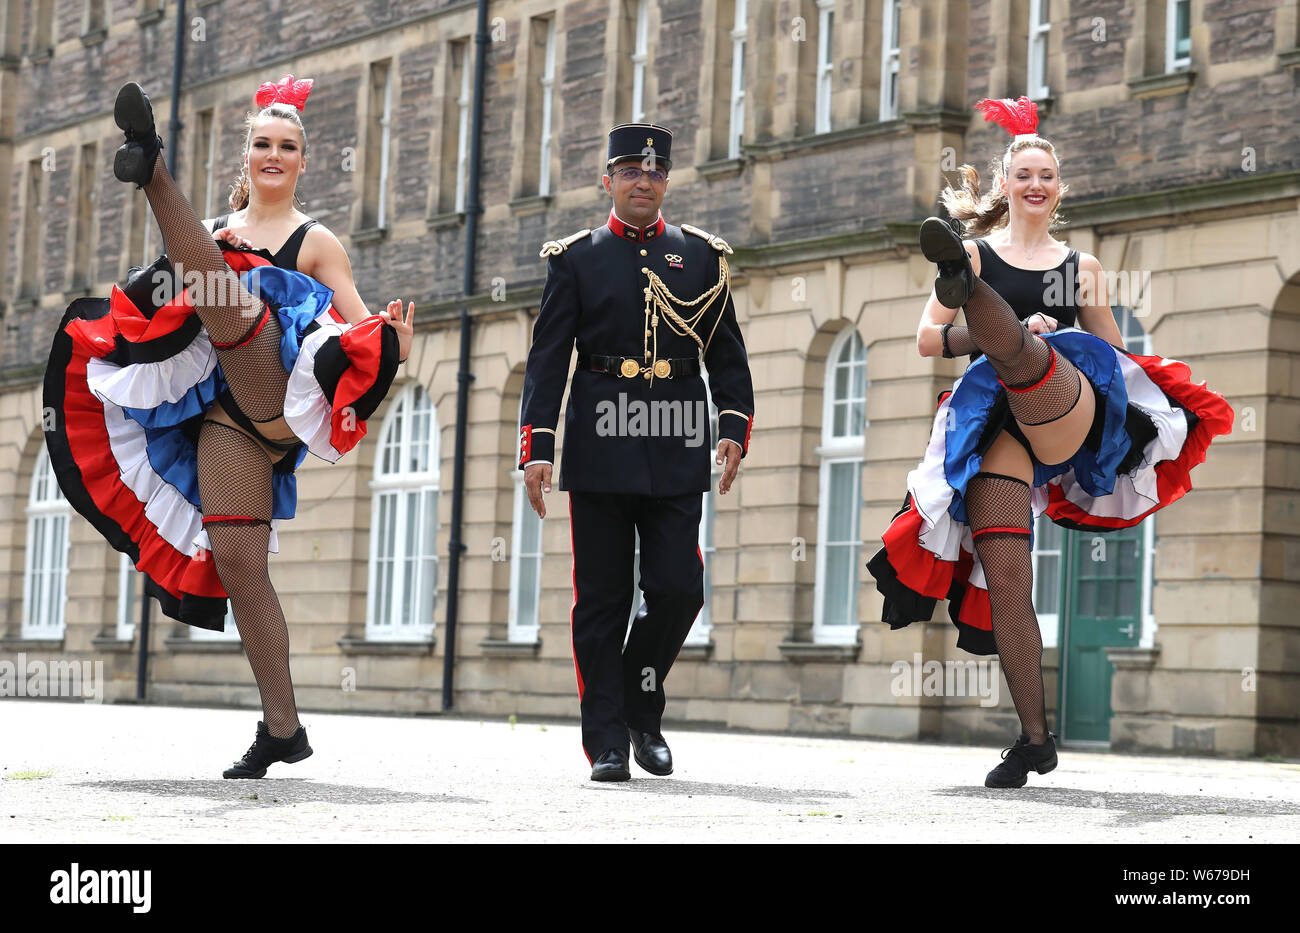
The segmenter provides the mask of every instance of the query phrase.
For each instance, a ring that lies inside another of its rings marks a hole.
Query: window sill
[[[1194,82],[1196,74],[1194,70],[1190,69],[1171,73],[1146,76],[1127,81],[1132,97],[1140,99],[1146,99],[1183,93],[1189,90]]]
[[[455,227],[463,225],[465,220],[466,214],[463,212],[456,212],[454,211],[430,216],[426,218],[426,225],[428,229],[443,229]]]
[[[844,644],[798,642],[787,641],[778,645],[784,660],[794,663],[823,662],[855,662],[862,646],[859,642]]]
[[[513,216],[529,216],[545,212],[550,206],[552,199],[550,195],[535,195],[516,198],[507,203]]]
[[[63,302],[69,303],[79,298],[92,296],[93,292],[89,285],[77,285],[66,289],[63,293]]]
[[[17,312],[23,312],[32,311],[39,307],[39,298],[27,296],[29,297],[18,297],[10,307],[10,310]]]
[[[195,6],[198,8],[204,8],[213,5],[221,1],[219,0],[197,0]]]
[[[57,639],[31,638],[19,636],[0,638],[0,650],[18,649],[23,650],[39,650],[62,651],[64,647],[64,639],[61,637]]]
[[[824,133],[743,145],[742,150],[743,155],[759,162],[780,161],[792,155],[849,147],[866,138],[897,136],[909,131],[910,120],[897,119],[888,121],[864,124]]]
[[[5,54],[0,54],[0,67],[16,68],[20,66],[22,62],[21,56]]]
[[[388,229],[385,227],[372,227],[357,230],[352,232],[350,239],[353,245],[366,245],[383,241],[388,235]]]
[[[337,642],[342,653],[346,655],[426,656],[432,656],[436,640],[431,636],[428,640],[416,641],[378,641],[346,636]]]
[[[106,39],[107,31],[103,26],[94,30],[89,31],[83,34],[79,37],[81,42],[84,47],[100,44]]]
[[[1133,671],[1152,670],[1156,665],[1160,651],[1158,646],[1148,648],[1123,646],[1115,646],[1105,648],[1107,658],[1116,670],[1129,670]]]
[[[541,642],[539,637],[536,641],[529,642],[492,639],[485,639],[479,642],[479,646],[484,656],[498,658],[533,658],[539,655]]]
[[[33,65],[43,63],[52,59],[54,54],[54,48],[52,46],[32,51],[29,55],[28,62]]]
[[[745,167],[745,159],[741,157],[727,158],[702,163],[695,166],[697,173],[702,177],[710,181],[739,176]]]
[[[709,641],[699,643],[683,645],[679,652],[678,660],[689,660],[702,661],[707,660],[712,656],[715,645],[711,638]]]
[[[121,639],[115,636],[96,636],[92,641],[92,646],[98,651],[106,653],[131,653],[135,647],[135,639]]]
[[[164,648],[174,653],[200,653],[204,654],[241,653],[243,649],[242,639],[237,638],[229,640],[208,639],[194,639],[187,633],[180,636],[168,636],[164,641]]]
[[[137,24],[142,26],[159,21],[164,17],[164,11],[160,8],[154,8],[140,12],[135,16]]]
[[[1278,54],[1278,59],[1279,67],[1283,69],[1291,69],[1300,67],[1300,48],[1285,51]]]

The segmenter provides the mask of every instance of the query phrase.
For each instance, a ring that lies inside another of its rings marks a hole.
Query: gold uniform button
[[[654,376],[661,378],[668,378],[671,372],[671,365],[667,360],[661,359],[656,361],[653,367]]]
[[[647,255],[647,251],[645,249],[641,249],[640,251],[640,255],[644,256],[643,257]]]
[[[647,267],[642,267],[640,271],[644,274],[648,274],[649,271]]]

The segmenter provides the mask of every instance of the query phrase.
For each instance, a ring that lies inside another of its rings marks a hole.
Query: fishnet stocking
[[[1024,731],[1033,745],[1046,742],[1047,729],[1042,671],[1042,642],[1037,617],[1032,602],[1032,571],[1029,530],[1031,526],[1030,486],[1022,480],[999,474],[980,472],[968,482],[965,498],[968,520],[988,586],[993,630],[1001,666]],[[1023,529],[1018,531],[992,529]]]
[[[214,344],[234,343],[244,338],[260,319],[266,305],[242,287],[237,274],[227,265],[215,241],[169,174],[160,153],[155,163],[152,180],[143,188],[163,235],[165,248],[174,267],[191,292],[197,312]],[[283,402],[288,379],[278,351],[283,331],[276,313],[270,313],[256,336],[243,346],[216,349],[224,375],[237,404],[252,420],[266,422],[277,418],[283,413]]]
[[[235,620],[261,695],[263,718],[271,735],[280,738],[293,736],[299,727],[289,665],[289,645],[286,621],[270,578],[267,559],[272,509],[272,466],[264,450],[241,430],[213,421],[204,421],[198,440],[198,475],[203,516],[248,516],[252,521],[205,522],[218,575],[230,599]]]
[[[963,307],[971,338],[987,356],[1003,384],[1008,388],[1007,397],[1012,414],[1020,424],[1037,425],[1057,420],[1070,412],[1078,401],[1082,390],[1082,378],[1074,364],[1053,350],[1045,340],[1029,331],[1002,297],[983,280],[976,277],[974,293]]]

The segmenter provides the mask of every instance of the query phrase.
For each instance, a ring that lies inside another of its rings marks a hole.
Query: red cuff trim
[[[522,426],[520,436],[520,464],[528,463],[532,458],[532,424]]]
[[[746,433],[743,446],[742,453],[747,455],[753,424],[753,416],[751,415],[748,420]]]
[[[1051,362],[1047,371],[1042,378],[1032,385],[1021,387],[1016,387],[1008,386],[999,377],[998,382],[1010,392],[1023,393],[1032,391],[1040,387],[1051,377],[1055,370],[1057,359],[1056,352],[1049,343],[1048,347],[1051,354]]]

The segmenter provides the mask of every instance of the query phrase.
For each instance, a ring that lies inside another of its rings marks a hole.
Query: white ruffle
[[[1077,482],[1073,468],[1048,482],[1059,487],[1064,497],[1092,516],[1130,520],[1159,506],[1157,463],[1177,458],[1190,434],[1184,410],[1172,406],[1164,393],[1137,362],[1117,350],[1116,354],[1131,404],[1143,411],[1151,420],[1158,434],[1145,447],[1141,458],[1129,473],[1117,476],[1112,494],[1093,496]],[[964,552],[974,557],[969,583],[987,588],[968,524],[953,520],[948,510],[955,492],[947,482],[944,464],[951,394],[937,408],[925,457],[908,475],[907,485],[921,520],[920,545],[945,561],[957,561]],[[1045,511],[1049,502],[1048,486],[1034,487],[1031,498],[1032,515],[1035,519]],[[954,383],[954,392],[961,382]]]
[[[123,482],[144,506],[145,517],[156,529],[159,535],[180,553],[194,557],[200,545],[210,551],[210,543],[203,528],[201,511],[190,503],[180,492],[155,471],[147,453],[145,429],[126,415],[122,408],[107,401],[103,407],[110,448]],[[278,553],[277,521],[273,519],[268,553]]]
[[[287,383],[283,416],[291,430],[307,447],[309,451],[318,457],[332,463],[344,455],[331,444],[331,425],[332,405],[317,381],[314,370],[316,354],[326,341],[343,333],[347,326],[330,321],[326,323],[303,340],[296,362]]]
[[[93,357],[87,361],[87,383],[90,390],[103,400],[119,407],[147,409],[179,401],[185,394],[211,375],[217,365],[217,357],[205,329],[201,329],[190,344],[173,356],[156,362],[130,364],[122,366]]]

